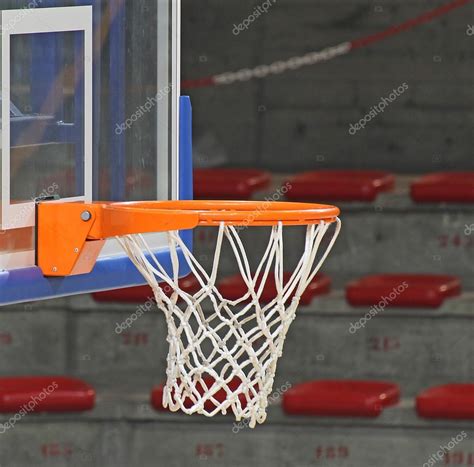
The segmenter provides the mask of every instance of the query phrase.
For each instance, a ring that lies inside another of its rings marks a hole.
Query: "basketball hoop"
[[[238,421],[248,419],[251,428],[265,421],[268,396],[272,393],[277,363],[290,325],[294,318],[302,294],[318,272],[332,249],[341,228],[338,208],[324,205],[278,202],[193,201],[170,201],[108,204],[65,204],[43,203],[39,205],[39,231],[38,243],[40,266],[45,271],[51,271],[52,252],[47,237],[51,237],[51,227],[68,229],[69,234],[77,235],[77,220],[91,224],[83,243],[92,243],[91,248],[82,250],[97,250],[97,243],[115,235],[131,260],[152,288],[159,308],[165,313],[168,329],[169,354],[167,360],[167,380],[164,388],[163,405],[173,411],[180,410],[188,414],[198,413],[209,417],[232,412]],[[220,257],[225,240],[230,245],[240,273],[249,291],[238,300],[231,301],[222,296],[216,285]],[[207,273],[181,238],[178,229],[213,226],[218,229],[214,259],[211,271]],[[284,281],[283,254],[283,231],[286,226],[303,225],[307,227],[301,257],[289,280]],[[239,227],[271,226],[268,244],[256,270],[251,270],[244,245],[239,236]],[[170,274],[156,258],[142,233],[167,230],[172,266]],[[186,293],[179,286],[179,250],[202,288],[195,294]],[[261,303],[261,298],[267,279],[272,274],[275,280],[277,295],[270,303]],[[334,223],[334,228],[325,251],[318,256],[318,250]],[[85,261],[79,259],[80,267],[72,264],[72,271],[83,270]],[[73,214],[74,220],[67,216],[62,217],[61,210]],[[162,286],[173,289],[173,295],[166,294]],[[73,251],[70,244],[66,251]],[[43,237],[42,228],[48,235]]]

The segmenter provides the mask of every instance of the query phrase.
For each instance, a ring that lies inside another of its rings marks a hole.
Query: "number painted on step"
[[[201,443],[196,445],[195,452],[196,457],[202,460],[215,459],[220,459],[224,458],[224,445],[220,443],[212,444]]]
[[[445,234],[438,237],[439,247],[442,248],[464,248],[468,249],[470,248],[474,248],[474,236],[466,236],[458,234],[451,235]]]
[[[368,339],[368,346],[370,351],[377,352],[389,352],[399,350],[401,347],[401,342],[399,337],[381,336],[375,336],[377,337],[372,337]]]
[[[12,344],[13,340],[12,334],[8,332],[0,332],[0,346],[7,346]]]
[[[350,457],[350,452],[349,447],[342,445],[334,446],[331,445],[327,446],[317,446],[315,449],[315,456],[316,460],[327,460],[329,461],[334,460],[345,459]]]
[[[149,334],[147,333],[125,333],[121,334],[122,344],[125,346],[147,346],[149,342]]]
[[[453,451],[445,454],[444,459],[444,465],[451,466],[474,466],[474,452],[467,453],[462,451]]]
[[[73,453],[72,445],[65,443],[49,443],[41,445],[40,449],[43,457],[47,458],[70,457]]]

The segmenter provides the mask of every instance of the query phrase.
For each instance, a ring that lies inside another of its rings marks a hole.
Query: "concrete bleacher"
[[[345,280],[351,277],[377,273],[400,272],[452,274],[461,277],[464,288],[474,290],[474,277],[472,265],[474,261],[474,236],[472,203],[449,202],[423,203],[413,201],[411,197],[411,186],[421,177],[415,176],[397,176],[393,190],[386,192],[381,190],[372,202],[362,201],[356,195],[352,201],[335,199],[315,199],[311,201],[334,203],[341,207],[342,213],[343,229],[334,249],[324,266],[324,271],[331,275],[336,284],[342,286]],[[196,237],[197,256],[207,267],[211,265],[216,237],[216,229],[202,228],[197,230]],[[253,190],[252,199],[270,199],[285,200],[285,192],[291,193],[291,188],[282,191],[282,187],[291,186],[292,176],[274,175],[269,188]],[[245,229],[241,234],[249,251],[249,258],[256,262],[263,252],[268,235],[268,229]],[[289,268],[296,263],[301,248],[304,229],[298,227],[285,229],[285,260]],[[222,257],[220,269],[224,275],[237,272],[235,263],[229,255]],[[474,189],[472,183],[464,191],[467,202],[469,195]]]
[[[64,338],[62,346],[50,338],[33,355],[42,356],[44,368],[50,373],[78,376],[93,386],[97,394],[95,409],[79,414],[29,414],[0,439],[8,447],[12,442],[25,448],[21,450],[2,449],[0,461],[8,459],[8,465],[51,465],[89,465],[87,461],[103,465],[152,465],[169,457],[177,445],[176,437],[189,440],[176,457],[176,465],[191,465],[202,460],[214,460],[235,465],[266,465],[290,449],[298,458],[298,465],[310,465],[316,460],[330,459],[334,465],[369,465],[381,456],[389,456],[386,465],[422,465],[441,444],[445,444],[463,430],[469,437],[446,458],[446,465],[455,465],[461,457],[467,463],[474,450],[472,415],[466,406],[466,416],[472,420],[429,420],[416,415],[415,396],[432,386],[450,382],[466,383],[474,380],[472,365],[474,348],[470,339],[459,339],[473,320],[474,296],[468,292],[445,300],[439,308],[387,308],[354,334],[349,331],[350,324],[360,319],[367,311],[367,307],[353,307],[347,302],[345,290],[337,289],[315,296],[309,304],[301,307],[289,334],[284,355],[280,362],[274,391],[279,397],[272,401],[267,424],[252,431],[245,425],[236,425],[232,417],[219,417],[215,420],[158,412],[150,404],[150,391],[165,378],[166,339],[164,319],[160,312],[152,310],[141,316],[125,334],[115,334],[116,324],[125,320],[142,304],[96,303],[90,296],[79,297],[58,303],[46,302],[34,305],[34,311],[15,308],[7,312],[18,317],[18,323],[5,331],[24,355],[29,352],[27,329],[34,334],[46,328]],[[400,387],[401,401],[375,418],[290,416],[281,410],[280,405],[284,392],[278,390],[309,381],[322,379],[391,381]],[[1,375],[41,373],[30,358],[19,373],[14,360],[2,359]],[[282,433],[295,434],[285,441]],[[5,414],[0,417],[4,424],[10,415]],[[51,325],[45,326],[44,315]]]
[[[0,466],[72,466],[92,465],[111,466],[198,465],[202,462],[236,466],[257,465],[321,465],[347,466],[374,465],[383,457],[385,466],[420,466],[429,461],[431,455],[462,431],[468,436],[441,458],[444,465],[471,465],[474,461],[474,422],[471,407],[461,408],[465,420],[452,420],[444,414],[438,419],[428,419],[416,413],[416,397],[429,388],[447,384],[474,383],[474,345],[471,336],[474,317],[474,245],[471,240],[472,203],[415,203],[410,196],[410,186],[417,177],[396,177],[393,190],[378,194],[373,201],[334,202],[342,207],[343,233],[317,284],[306,297],[288,334],[284,355],[280,360],[275,383],[276,398],[270,408],[267,424],[254,431],[226,416],[211,420],[157,411],[151,404],[151,391],[165,380],[167,345],[165,320],[153,302],[149,287],[96,297],[85,296],[7,307],[1,310],[0,343],[0,378],[29,375],[77,377],[94,388],[96,395],[95,407],[82,413],[27,414],[15,427],[0,436]],[[401,400],[375,417],[290,415],[282,410],[281,400],[286,394],[278,389],[321,380],[385,381],[399,386]],[[416,274],[433,278],[415,303],[388,303],[365,321],[375,295],[366,302],[352,292],[358,284],[367,284],[367,275],[397,273],[400,283]],[[197,229],[195,237],[196,256],[205,264],[210,260],[215,239],[212,229]],[[229,250],[222,257],[220,280],[230,295],[233,286],[239,294],[242,284],[230,277],[237,271]],[[285,237],[286,264],[289,270],[301,247],[302,229],[292,229]],[[267,234],[263,229],[248,229],[242,233],[252,258],[257,258]],[[269,184],[258,185],[253,197],[261,200],[276,192],[290,177],[272,176]],[[0,421],[6,423],[12,414],[1,414]],[[184,285],[193,291],[193,281],[188,279]]]
[[[151,408],[149,391],[136,391],[132,380],[112,388],[101,385],[97,387],[97,405],[93,411],[76,414],[29,414],[11,429],[2,434],[2,449],[0,456],[1,464],[14,467],[30,465],[41,466],[83,466],[88,465],[115,466],[198,465],[202,462],[221,463],[234,466],[271,465],[287,459],[288,465],[311,466],[318,462],[337,466],[356,465],[376,465],[377,459],[383,458],[386,465],[392,467],[404,466],[411,467],[422,465],[436,452],[461,433],[467,434],[449,453],[442,465],[470,465],[474,451],[474,422],[470,420],[426,420],[416,415],[414,398],[403,398],[398,405],[387,408],[376,418],[290,416],[284,413],[278,401],[270,408],[267,423],[254,432],[244,423],[236,423],[232,417],[221,416],[213,419],[159,412]],[[3,424],[8,421],[4,414],[0,419]]]

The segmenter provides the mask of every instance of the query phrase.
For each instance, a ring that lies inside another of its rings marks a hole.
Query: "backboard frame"
[[[84,148],[83,163],[84,195],[65,199],[62,201],[92,201],[92,185],[93,149],[92,143],[93,123],[92,115],[93,95],[92,89],[93,77],[93,19],[91,6],[75,6],[71,7],[42,8],[31,9],[18,20],[18,15],[25,10],[2,10],[1,15],[1,25],[2,68],[1,72],[2,120],[1,137],[2,189],[1,198],[2,206],[0,224],[2,231],[35,226],[35,204],[34,200],[22,203],[11,204],[10,164],[11,154],[11,130],[10,119],[11,97],[11,47],[11,36],[18,35],[67,32],[82,32],[84,36],[83,58],[84,62],[83,82],[84,92],[83,106],[84,126]],[[10,258],[9,264],[16,266],[15,258]],[[25,256],[20,252],[21,257]]]

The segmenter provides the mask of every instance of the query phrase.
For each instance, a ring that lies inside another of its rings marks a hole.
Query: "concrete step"
[[[438,308],[380,308],[371,314],[371,307],[352,307],[347,302],[343,291],[336,290],[317,298],[308,306],[301,306],[288,334],[284,354],[279,363],[276,384],[281,385],[288,381],[293,384],[316,378],[372,378],[393,380],[400,384],[404,395],[412,395],[427,386],[449,382],[474,381],[474,345],[470,337],[474,319],[474,295],[470,292],[448,299]],[[70,299],[67,306],[45,302],[34,311],[6,308],[1,311],[0,346],[0,375],[7,376],[30,374],[65,374],[82,377],[93,383],[105,378],[112,384],[118,384],[132,374],[141,373],[149,376],[150,384],[160,383],[165,377],[168,346],[166,339],[167,331],[162,312],[151,306],[124,304],[96,304],[89,295]]]
[[[175,414],[165,414],[152,411],[146,413],[141,409],[146,402],[144,395],[129,395],[127,399],[116,400],[103,394],[95,410],[89,413],[73,415],[29,415],[0,436],[0,464],[10,467],[43,466],[146,466],[168,465],[177,466],[194,466],[203,463],[225,466],[311,466],[315,464],[360,467],[376,465],[416,467],[428,462],[434,456],[440,456],[439,465],[470,465],[474,452],[474,424],[470,422],[436,422],[419,419],[414,413],[412,401],[403,399],[397,407],[386,410],[378,419],[287,417],[278,406],[271,407],[267,423],[252,430],[244,423],[238,424],[230,417],[217,417],[213,419]],[[113,403],[123,408],[120,412],[106,412],[105,407]],[[3,416],[0,420],[3,424],[9,420]]]
[[[397,176],[394,190],[387,192],[382,192],[371,202],[352,201],[353,202],[316,199],[311,201],[335,204],[341,208],[343,228],[335,248],[324,266],[323,271],[332,274],[363,275],[371,273],[402,272],[453,274],[461,276],[465,287],[474,290],[474,278],[472,266],[474,262],[474,225],[472,203],[415,203],[410,196],[410,187],[418,178],[414,176]],[[217,233],[215,228],[200,228],[195,231],[195,255],[207,268],[212,264]],[[253,266],[262,257],[269,233],[268,229],[258,228],[249,228],[240,232],[249,256]],[[273,175],[271,186],[252,195],[254,199],[278,201],[285,200],[285,193],[291,192],[291,175]],[[289,269],[295,265],[302,252],[304,228],[288,227],[285,233],[285,259]],[[234,274],[237,270],[237,264],[230,248],[225,248],[219,264],[222,274]]]

